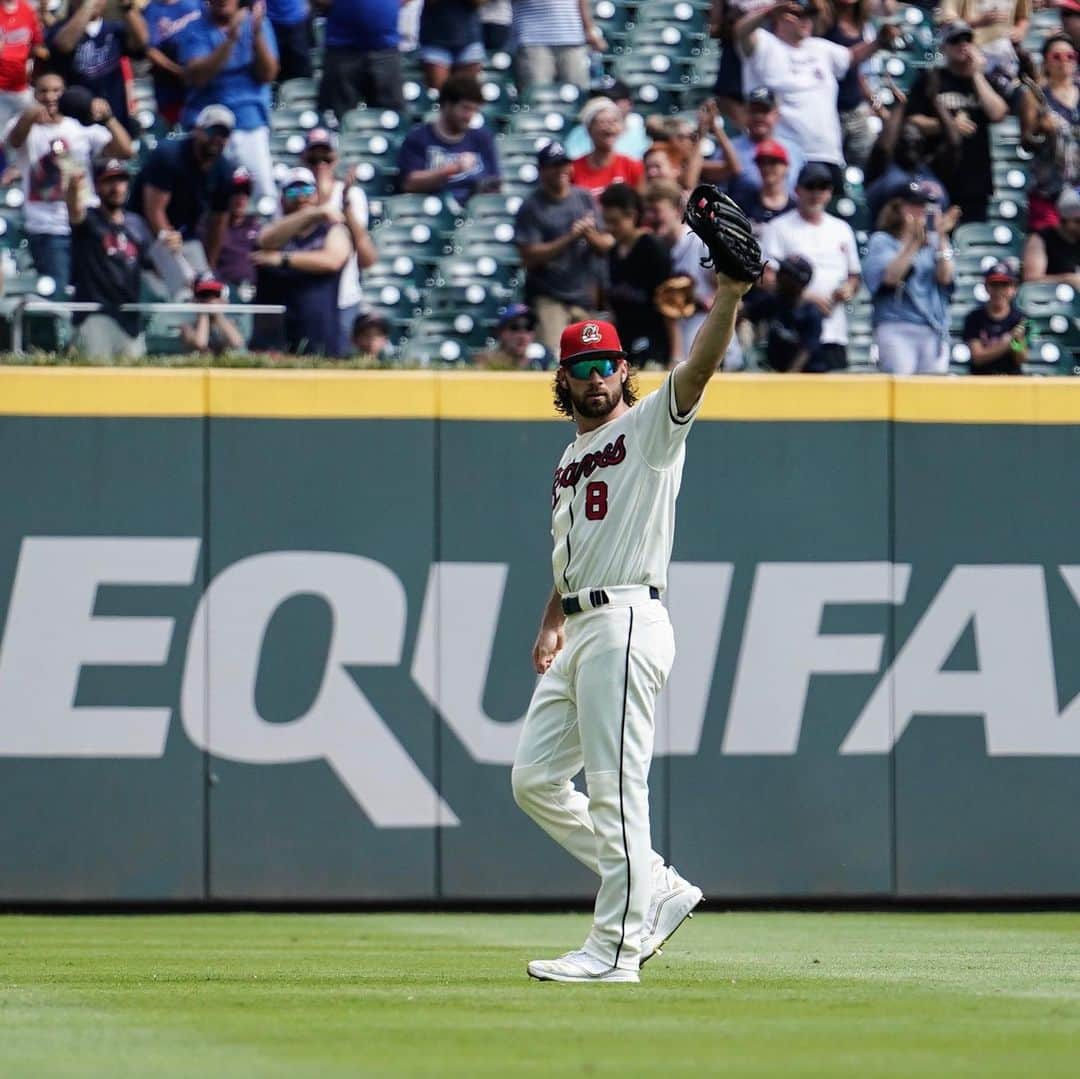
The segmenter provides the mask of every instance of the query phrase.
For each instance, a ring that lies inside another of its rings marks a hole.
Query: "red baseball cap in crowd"
[[[1080,14],[1080,0],[1057,0],[1056,7],[1061,10],[1073,14]]]
[[[614,356],[621,357],[625,355],[615,327],[611,323],[600,320],[588,320],[572,324],[563,330],[560,341],[560,364],[564,365],[583,358]]]
[[[778,160],[786,164],[790,163],[789,155],[783,145],[774,140],[766,139],[759,143],[756,148],[754,154],[754,160],[757,161],[764,158],[769,159]]]

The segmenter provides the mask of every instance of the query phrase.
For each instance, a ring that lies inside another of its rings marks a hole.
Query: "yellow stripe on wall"
[[[196,417],[300,419],[435,419],[486,421],[549,421],[557,419],[552,406],[551,373],[451,371],[273,370],[15,367],[0,367],[0,415]],[[894,378],[876,375],[794,376],[758,374],[717,375],[706,392],[700,419],[751,422],[897,421],[911,423],[1040,424],[1080,424],[1080,380],[1057,378]],[[637,377],[641,394],[660,386],[663,374],[647,373]]]
[[[112,368],[0,367],[0,414],[46,416],[99,416],[202,417],[206,410],[206,372],[199,370],[183,370]]]

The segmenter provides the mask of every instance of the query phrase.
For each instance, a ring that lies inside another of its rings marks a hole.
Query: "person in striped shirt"
[[[523,91],[530,86],[557,83],[572,84],[586,90],[589,84],[589,51],[605,52],[607,46],[602,34],[593,21],[589,0],[515,0],[513,28],[518,45],[516,56],[518,88]]]

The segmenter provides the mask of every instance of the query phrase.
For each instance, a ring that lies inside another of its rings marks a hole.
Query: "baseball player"
[[[562,332],[555,387],[557,410],[576,422],[577,436],[561,457],[552,485],[553,592],[545,608],[532,657],[539,679],[526,717],[512,773],[514,799],[545,831],[600,877],[592,928],[581,948],[556,959],[531,961],[526,970],[535,979],[564,982],[639,982],[639,966],[654,955],[703,898],[701,890],[684,879],[651,848],[648,785],[654,734],[654,706],[675,658],[673,632],[662,599],[672,549],[676,498],[680,487],[686,439],[706,385],[731,340],[739,300],[761,273],[761,254],[749,221],[732,201],[707,185],[692,193],[686,219],[707,245],[720,282],[715,302],[691,347],[689,358],[672,371],[660,389],[639,401],[615,327],[598,319],[575,323]],[[584,765],[588,796],[576,790],[571,781]]]

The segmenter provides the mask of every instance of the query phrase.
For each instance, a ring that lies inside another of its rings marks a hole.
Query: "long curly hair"
[[[554,407],[557,413],[569,419],[574,419],[574,411],[569,388],[561,383],[557,371],[553,383]],[[622,386],[622,399],[627,406],[632,406],[639,399],[634,371],[627,364],[627,377]]]

